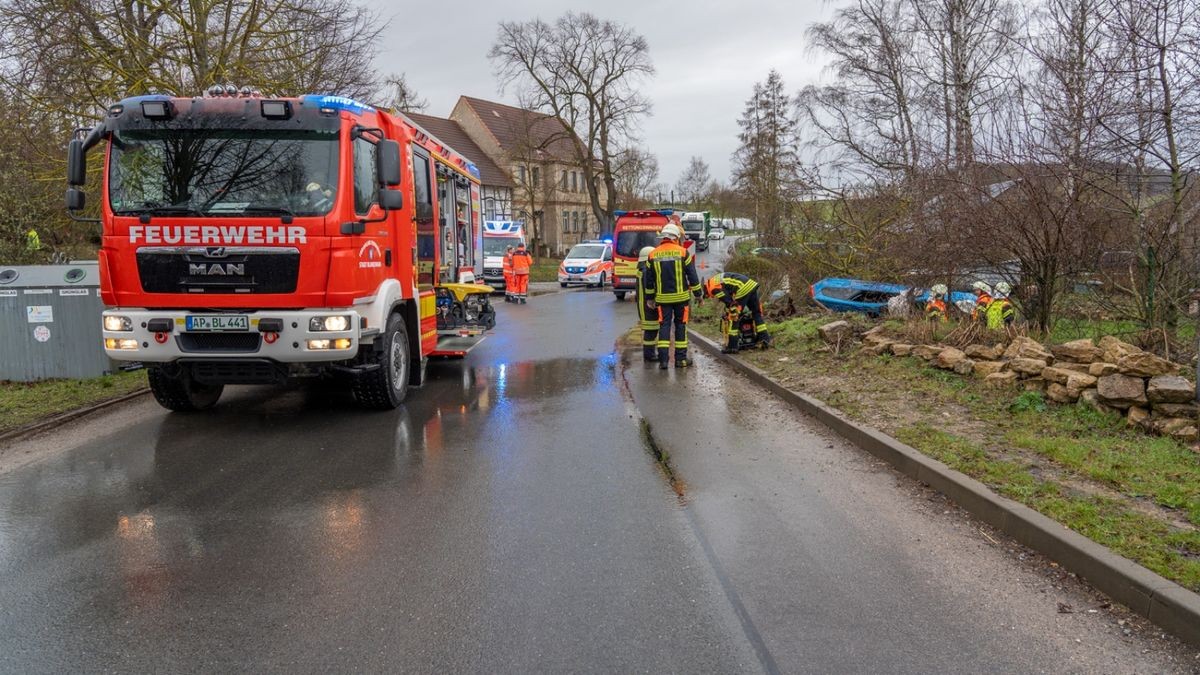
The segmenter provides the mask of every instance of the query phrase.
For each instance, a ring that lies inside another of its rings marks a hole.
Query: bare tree
[[[627,26],[585,13],[566,13],[552,25],[539,20],[501,23],[489,55],[504,86],[514,86],[524,106],[553,115],[572,131],[571,142],[583,173],[594,215],[602,225],[602,231],[609,232],[617,200],[616,170],[625,140],[631,137],[640,117],[648,113],[651,106],[638,89],[642,81],[653,72],[646,40]]]
[[[1109,136],[1112,154],[1124,179],[1115,181],[1114,193],[1134,227],[1137,269],[1130,269],[1127,279],[1113,282],[1132,301],[1130,309],[1146,329],[1155,329],[1173,326],[1181,300],[1194,284],[1200,255],[1200,231],[1191,193],[1195,184],[1194,171],[1200,156],[1200,38],[1200,7],[1188,0],[1112,0],[1105,5],[1105,29],[1111,50],[1106,68],[1113,82],[1109,95],[1115,102],[1100,119]]]
[[[815,24],[807,30],[813,47],[834,58],[829,69],[837,77],[833,83],[823,86],[806,86],[796,99],[801,118],[814,132],[812,146],[834,150],[839,167],[902,174],[906,180],[913,180],[924,159],[924,146],[917,121],[921,116],[921,100],[915,75],[920,55],[915,52],[915,21],[908,0],[860,0],[855,4],[838,10],[831,22]]]
[[[383,107],[404,112],[425,112],[429,105],[428,100],[420,96],[417,92],[408,82],[405,73],[391,75],[384,79],[382,91],[375,97],[382,102]]]
[[[619,161],[616,168],[616,184],[618,192],[617,204],[622,208],[629,209],[645,207],[654,201],[653,191],[658,181],[659,173],[658,159],[653,154],[636,146],[629,146],[619,154]]]
[[[691,206],[697,206],[705,196],[705,191],[711,181],[708,165],[699,157],[693,156],[676,184],[675,188],[680,200]]]
[[[988,107],[1004,97],[1006,81],[1012,72],[999,67],[1013,51],[1017,25],[1015,5],[1009,0],[911,0],[918,30],[929,56],[920,72],[924,74],[927,100],[940,102],[944,139],[942,143],[944,160],[947,165],[962,168],[971,166],[975,160],[977,136],[982,116]]]
[[[150,93],[197,95],[211,84],[251,85],[265,92],[282,95],[331,92],[364,98],[377,88],[373,59],[386,23],[351,0],[175,0],[168,2],[145,0],[0,0],[0,109],[20,101],[19,111],[5,117],[10,121],[0,129],[0,147],[19,150],[19,172],[26,180],[0,180],[0,203],[25,203],[24,215],[40,214],[38,228],[45,246],[83,253],[96,233],[67,221],[60,208],[64,154],[60,143],[74,127],[90,125],[111,103],[128,96]],[[0,213],[1,229],[23,227],[7,208]]]

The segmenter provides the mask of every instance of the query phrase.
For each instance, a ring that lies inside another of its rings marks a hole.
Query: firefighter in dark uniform
[[[690,366],[692,362],[688,359],[687,324],[689,317],[691,296],[701,297],[701,285],[694,264],[694,256],[679,243],[683,236],[681,228],[671,222],[664,227],[660,235],[660,245],[649,253],[647,263],[642,282],[648,302],[653,302],[657,309],[659,324],[657,351],[660,369],[667,369],[669,365],[671,347],[675,348],[675,367],[682,368]]]
[[[656,349],[659,326],[656,308],[646,295],[642,281],[650,252],[655,249],[651,245],[640,249],[637,266],[637,299],[639,323],[639,328],[642,332],[643,355],[645,363],[658,361]]]
[[[742,274],[723,272],[710,277],[706,283],[706,292],[708,296],[720,300],[725,306],[732,319],[729,323],[729,332],[727,338],[727,346],[722,350],[725,354],[738,352],[739,330],[737,318],[740,314],[740,308],[744,307],[750,311],[755,327],[755,332],[760,342],[769,346],[771,342],[763,315],[758,282]]]

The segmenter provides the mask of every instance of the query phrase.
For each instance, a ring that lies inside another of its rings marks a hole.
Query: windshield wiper
[[[118,212],[121,215],[186,215],[196,213],[192,207],[185,205],[160,205],[146,204],[145,206],[136,208],[124,209]]]
[[[295,215],[295,211],[284,205],[247,205],[239,212],[243,215],[252,214],[279,215],[284,222],[291,222]]]

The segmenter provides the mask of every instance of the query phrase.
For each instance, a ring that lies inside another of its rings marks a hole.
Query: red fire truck
[[[114,359],[145,363],[154,397],[169,410],[195,410],[214,406],[226,384],[275,383],[305,376],[346,385],[364,407],[391,409],[402,403],[409,387],[422,385],[429,356],[464,354],[495,321],[485,286],[472,284],[481,226],[479,173],[472,163],[406,118],[345,97],[318,95],[269,99],[250,89],[216,86],[200,97],[139,96],[112,104],[97,127],[78,132],[69,144],[67,207],[73,215],[83,208],[87,152],[98,145],[104,148],[100,212],[102,243],[99,255],[105,350]]]
[[[659,244],[659,232],[669,223],[680,224],[679,214],[671,209],[639,211],[615,211],[614,236],[614,266],[612,287],[615,297],[619,300],[623,300],[626,294],[636,292],[637,278],[637,261],[640,250],[647,246],[653,247]]]

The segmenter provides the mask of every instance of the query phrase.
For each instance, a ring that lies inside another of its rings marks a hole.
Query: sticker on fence
[[[51,333],[48,327],[44,325],[39,325],[34,328],[33,333],[35,340],[41,343],[48,342],[51,336]]]

